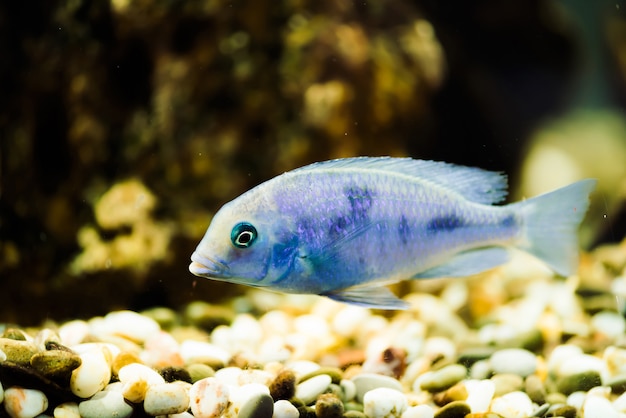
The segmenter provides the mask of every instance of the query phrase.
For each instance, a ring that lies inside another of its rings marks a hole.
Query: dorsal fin
[[[380,171],[400,174],[422,179],[456,192],[473,202],[488,204],[501,202],[507,196],[507,180],[506,175],[477,168],[457,165],[443,162],[420,160],[409,158],[375,157],[354,157],[314,163],[297,169],[291,172],[298,172],[324,170],[365,170]]]

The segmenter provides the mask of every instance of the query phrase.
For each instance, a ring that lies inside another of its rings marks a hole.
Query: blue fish
[[[521,249],[539,258],[560,275],[567,276],[576,271],[578,256],[577,229],[589,205],[589,195],[595,185],[595,179],[586,179],[546,194],[520,202],[502,206],[492,206],[506,197],[507,180],[503,174],[448,163],[391,157],[358,157],[315,163],[280,175],[252,189],[222,207],[215,215],[208,229],[191,258],[189,269],[194,275],[287,293],[323,295],[335,300],[378,309],[405,309],[407,305],[384,286],[406,279],[469,276],[495,267],[509,260],[511,247]]]

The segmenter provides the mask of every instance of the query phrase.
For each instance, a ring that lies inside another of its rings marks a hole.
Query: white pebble
[[[145,342],[149,338],[160,331],[160,325],[153,319],[135,312],[126,310],[110,312],[101,321],[94,321],[90,322],[92,334],[102,338],[109,336],[116,336],[123,337],[141,343]]]
[[[151,384],[145,394],[144,405],[144,409],[147,414],[152,416],[178,414],[186,411],[189,407],[189,396],[184,385],[173,383]]]
[[[322,375],[315,376],[301,383],[296,386],[296,391],[295,396],[301,400],[306,404],[309,404],[315,401],[319,395],[323,393],[330,385],[332,381],[331,376],[324,374],[320,374]]]
[[[420,405],[409,407],[402,413],[401,418],[434,418],[435,413],[433,408],[428,405],[424,404]]]
[[[285,366],[289,369],[294,372],[295,375],[299,378],[320,369],[320,365],[312,361],[306,360],[298,360],[296,361],[290,362]]]
[[[226,365],[232,356],[228,351],[213,344],[205,342],[189,340],[184,340],[180,346],[180,353],[186,364],[208,362],[216,360],[221,362]]]
[[[547,363],[548,371],[553,374],[558,375],[562,364],[569,358],[578,356],[584,353],[583,352],[582,349],[578,346],[567,344],[563,344],[555,347],[550,354]]]
[[[579,355],[569,357],[563,361],[557,371],[557,376],[569,376],[575,374],[591,371],[595,371],[599,373],[602,373],[604,369],[604,361],[597,357],[586,354],[581,354]]]
[[[112,417],[121,418],[125,418],[130,417],[133,411],[132,407],[125,402],[121,393],[114,391],[104,391],[95,394],[91,399],[80,402],[79,407],[79,413],[82,418],[108,418]]]
[[[350,337],[357,334],[360,327],[368,320],[371,315],[370,310],[357,306],[347,305],[334,315],[331,320],[331,326],[333,331],[337,334],[343,337]]]
[[[494,395],[495,393],[495,383],[491,380],[486,379],[481,381],[473,380],[468,380],[464,382],[468,394],[465,401],[470,407],[471,413],[479,413],[488,411]]]
[[[509,373],[524,377],[528,376],[536,371],[537,365],[537,358],[533,353],[525,349],[513,348],[503,349],[496,352],[490,357],[490,365],[493,372],[497,374],[502,374]]]
[[[263,330],[258,320],[251,315],[247,314],[238,314],[230,325],[230,332],[231,340],[227,347],[231,348],[235,351],[245,350],[249,350],[258,346],[262,340],[263,336]]]
[[[287,400],[279,400],[274,403],[274,410],[272,418],[299,418],[299,412],[297,408]]]
[[[575,407],[577,410],[581,410],[584,402],[586,398],[586,393],[581,391],[577,391],[572,393],[567,397],[566,402],[567,405]]]
[[[240,378],[243,372],[243,370],[238,367],[225,367],[220,369],[215,372],[214,377],[223,383],[234,386],[238,386]]]
[[[340,386],[342,390],[342,399],[345,403],[354,399],[356,395],[356,386],[353,381],[346,379],[342,379],[340,382]]]
[[[623,393],[619,396],[613,401],[613,406],[618,412],[622,413],[626,413],[626,392],[624,393]]]
[[[604,350],[603,357],[606,366],[605,370],[605,374],[603,376],[603,381],[609,378],[616,376],[622,376],[626,375],[626,349],[620,348],[613,346],[609,346]]]
[[[470,373],[470,378],[480,380],[488,378],[491,374],[491,366],[489,360],[478,360],[471,366]]]
[[[604,311],[596,314],[591,318],[591,324],[592,330],[609,338],[614,339],[624,334],[626,330],[626,323],[623,316],[615,312]]]
[[[354,376],[352,379],[356,387],[357,392],[356,397],[359,402],[363,401],[365,393],[373,389],[380,388],[387,388],[402,392],[403,388],[400,382],[393,378],[381,375],[368,373],[364,373]]]
[[[90,331],[89,324],[85,321],[81,320],[74,320],[65,323],[60,327],[58,333],[62,343],[67,346],[72,346],[77,345],[81,343],[86,340],[89,335]]]
[[[229,405],[229,390],[227,386],[215,378],[209,377],[195,382],[190,389],[189,393],[191,410],[192,413],[195,418],[218,418],[223,416]]]
[[[582,418],[619,418],[620,416],[619,412],[615,409],[609,400],[603,397],[599,396],[587,396],[583,404],[582,409]]]
[[[27,389],[19,387],[9,387],[4,393],[4,406],[7,413],[13,418],[32,418],[40,414],[46,410],[48,406],[48,400],[45,394],[39,390],[31,389]]]
[[[131,363],[121,368],[118,372],[118,378],[123,385],[122,390],[123,397],[131,402],[136,403],[142,402],[144,399],[148,388],[152,385],[164,384],[165,382],[162,376],[152,368],[138,363]]]
[[[498,414],[504,417],[511,418],[525,418],[531,416],[533,412],[533,406],[532,402],[526,393],[518,391],[514,391],[497,398],[492,401],[490,411]]]
[[[110,357],[110,353],[106,346],[102,346],[89,344],[88,347],[83,346],[78,352],[82,362],[79,367],[73,370],[70,381],[70,388],[73,394],[81,398],[89,398],[104,388],[109,382],[111,378]],[[81,352],[83,348],[87,351]]]
[[[81,418],[79,411],[78,403],[73,402],[67,402],[59,405],[55,408],[53,412],[54,418]]]
[[[370,418],[385,418],[400,417],[408,407],[407,399],[403,393],[393,389],[385,388],[376,388],[365,393],[363,401],[364,413]]]

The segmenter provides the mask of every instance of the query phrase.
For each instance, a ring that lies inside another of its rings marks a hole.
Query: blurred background
[[[82,318],[121,308],[142,309],[158,305],[175,307],[194,299],[221,301],[241,290],[237,286],[197,279],[188,272],[189,257],[218,207],[255,185],[285,171],[317,160],[360,155],[388,155],[441,160],[507,172],[511,186],[511,201],[531,196],[589,176],[601,180],[581,237],[585,249],[622,240],[625,231],[626,161],[626,0],[407,1],[215,0],[49,0],[41,2],[2,1],[0,8],[0,321],[34,325],[46,319]]]

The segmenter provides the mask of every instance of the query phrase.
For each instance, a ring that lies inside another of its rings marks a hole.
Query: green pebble
[[[315,409],[308,406],[302,406],[297,408],[299,412],[299,418],[317,418],[315,411]]]
[[[468,404],[464,402],[460,401],[456,401],[448,404],[443,407],[435,413],[435,418],[462,418],[471,412],[471,410]]]
[[[463,366],[459,364],[453,364],[443,367],[443,368],[433,372],[421,380],[420,385],[422,389],[432,393],[446,390],[465,378],[467,375],[467,369]]]
[[[350,402],[346,402],[344,405],[345,410],[348,411],[363,412],[364,408],[362,403],[352,401]]]
[[[4,338],[13,340],[22,341],[26,341],[27,339],[26,334],[22,331],[18,329],[14,328],[8,328],[4,330],[4,331],[0,337],[0,338]]]
[[[316,376],[325,374],[330,376],[333,383],[338,385],[343,377],[343,373],[342,373],[341,369],[333,367],[322,367],[318,369],[301,377],[298,382],[300,383],[309,379]]]
[[[59,350],[52,350],[35,354],[30,359],[30,364],[32,367],[43,375],[54,380],[61,380],[69,382],[73,370],[79,367],[82,362],[81,358],[76,354],[67,351]]]
[[[587,391],[594,387],[601,385],[601,379],[599,373],[595,371],[589,371],[563,377],[557,380],[557,385],[558,391],[566,395],[569,395],[574,392],[579,391]]]
[[[156,321],[162,329],[170,329],[179,322],[177,314],[174,310],[168,308],[162,307],[156,307],[141,312],[141,315],[148,317]]]
[[[213,377],[215,373],[214,369],[209,366],[205,364],[199,363],[194,363],[186,367],[187,371],[190,376],[191,382],[194,383],[204,378],[209,377]]]
[[[546,403],[546,390],[542,381],[537,375],[530,375],[525,379],[524,386],[524,390],[533,402],[539,405]]]
[[[343,415],[344,418],[368,418],[362,411],[354,410],[347,410]]]
[[[545,402],[551,404],[551,405],[560,404],[565,404],[567,400],[567,398],[564,394],[556,392],[551,392],[553,393],[548,393],[545,398]]]
[[[34,343],[27,341],[4,338],[0,338],[0,350],[6,354],[7,360],[20,365],[25,366],[30,364],[30,360],[38,351]]]
[[[340,399],[337,395],[331,393],[327,393],[321,395],[317,398],[315,406],[315,410],[317,418],[341,418],[344,412],[344,406]]]
[[[577,409],[570,405],[559,405],[549,409],[548,413],[544,416],[548,417],[577,418]]]

